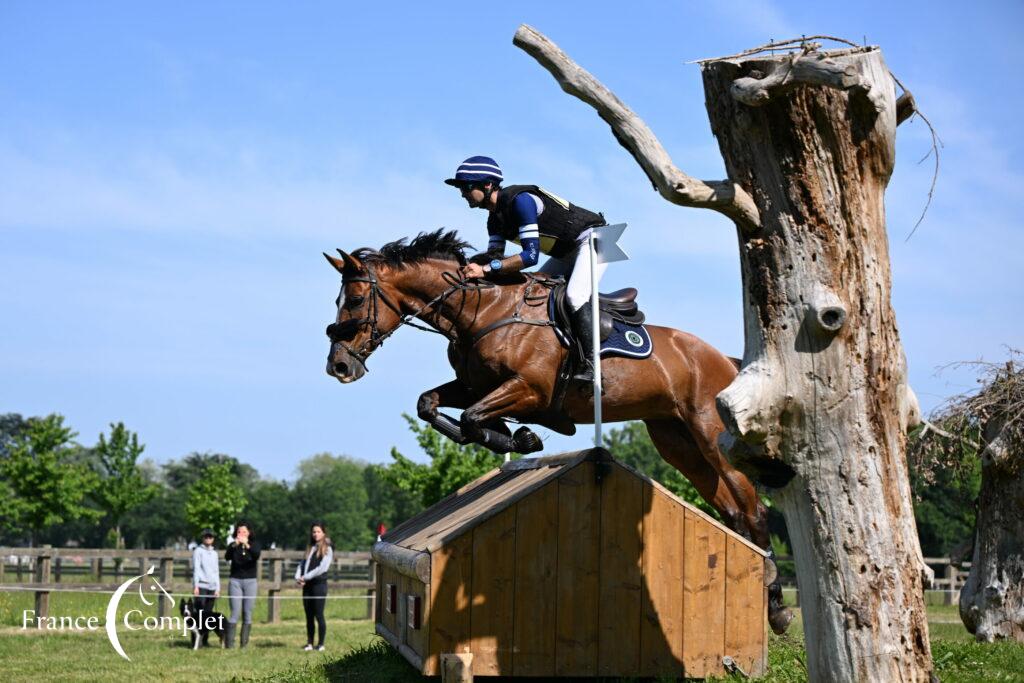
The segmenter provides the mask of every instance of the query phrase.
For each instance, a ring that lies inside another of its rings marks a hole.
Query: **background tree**
[[[241,517],[251,523],[253,538],[257,540],[265,547],[275,546],[281,548],[291,548],[300,547],[306,531],[304,524],[305,510],[299,505],[292,487],[285,481],[262,479],[253,483],[246,493],[248,501],[242,513]]]
[[[389,480],[385,479],[380,465],[368,465],[363,473],[364,486],[367,492],[367,503],[370,528],[375,540],[378,525],[383,524],[386,529],[390,529],[423,510],[420,497],[411,492],[397,487]]]
[[[187,500],[185,506],[185,517],[196,537],[203,528],[210,528],[216,533],[218,541],[223,541],[232,525],[245,507],[246,499],[237,477],[229,463],[222,462],[207,465],[189,487]]]
[[[615,458],[657,481],[685,501],[692,504],[718,520],[718,515],[714,508],[703,499],[690,481],[661,457],[650,438],[642,422],[630,422],[623,426],[609,431],[604,436],[606,448],[614,454]]]
[[[124,548],[121,524],[126,513],[155,495],[157,489],[145,481],[138,465],[138,459],[145,447],[139,443],[137,434],[126,429],[123,423],[111,424],[111,431],[109,441],[101,432],[97,446],[94,450],[99,466],[100,483],[95,496],[100,505],[106,513],[115,538],[115,547]]]
[[[398,489],[407,493],[423,508],[428,507],[480,476],[502,464],[504,457],[475,444],[459,445],[442,436],[427,425],[421,425],[409,415],[403,414],[420,447],[430,459],[430,464],[416,463],[402,455],[395,447],[391,449],[392,463],[386,466],[375,466],[381,479]]]
[[[42,418],[30,418],[22,429],[10,439],[6,447],[6,453],[0,460],[0,479],[3,483],[4,502],[0,510],[12,526],[28,530],[30,546],[34,544],[40,532],[48,526],[83,517],[99,518],[100,512],[86,505],[86,498],[97,486],[97,477],[88,467],[78,461],[77,455],[79,450],[73,439],[76,434],[62,423],[64,418],[56,413]]]
[[[373,539],[367,506],[368,499],[363,479],[364,462],[342,455],[336,456],[325,452],[303,460],[297,468],[299,476],[296,481],[293,494],[298,512],[299,532],[292,542],[301,547],[308,541],[308,529],[311,522],[318,519],[326,523],[328,532],[337,550],[365,549],[372,543]]]
[[[955,397],[938,410],[915,443],[912,454],[923,470],[949,473],[972,471],[980,459],[981,477],[971,570],[960,596],[960,615],[966,627],[978,640],[1013,639],[1024,642],[1024,367],[1021,351],[1010,350],[1010,359],[1002,364],[980,362],[968,363],[978,369],[981,388],[976,392]]]

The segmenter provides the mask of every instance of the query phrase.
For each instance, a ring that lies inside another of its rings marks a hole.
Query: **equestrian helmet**
[[[468,158],[459,165],[454,178],[445,179],[445,183],[456,187],[460,187],[468,184],[492,182],[499,185],[502,181],[503,177],[499,164],[493,159],[485,156],[473,156]]]

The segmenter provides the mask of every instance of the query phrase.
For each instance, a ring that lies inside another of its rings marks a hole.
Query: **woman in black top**
[[[307,643],[303,649],[307,651],[323,651],[326,625],[324,611],[327,594],[327,573],[333,558],[333,551],[323,522],[318,521],[311,524],[309,546],[304,560],[299,564],[295,576],[296,581],[302,588],[307,630]],[[319,626],[319,638],[314,648],[315,626]]]
[[[225,647],[233,648],[235,631],[241,613],[243,621],[240,634],[240,646],[244,648],[248,644],[252,621],[252,617],[257,591],[257,572],[261,550],[260,545],[251,540],[251,528],[247,521],[239,521],[236,525],[234,542],[230,544],[225,554],[225,559],[230,562],[229,597],[231,613],[226,631]]]

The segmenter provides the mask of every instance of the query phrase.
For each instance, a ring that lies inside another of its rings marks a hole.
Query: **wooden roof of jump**
[[[580,463],[586,461],[603,462],[622,467],[675,501],[742,542],[761,555],[767,557],[766,552],[697,508],[678,497],[659,483],[616,460],[603,447],[537,458],[525,458],[507,462],[394,528],[382,537],[383,541],[412,550],[432,553],[450,541],[499,513]]]

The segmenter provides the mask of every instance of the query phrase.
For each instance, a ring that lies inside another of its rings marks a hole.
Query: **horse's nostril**
[[[342,376],[346,376],[348,373],[348,367],[347,363],[339,362],[334,365],[334,370],[335,374]]]

